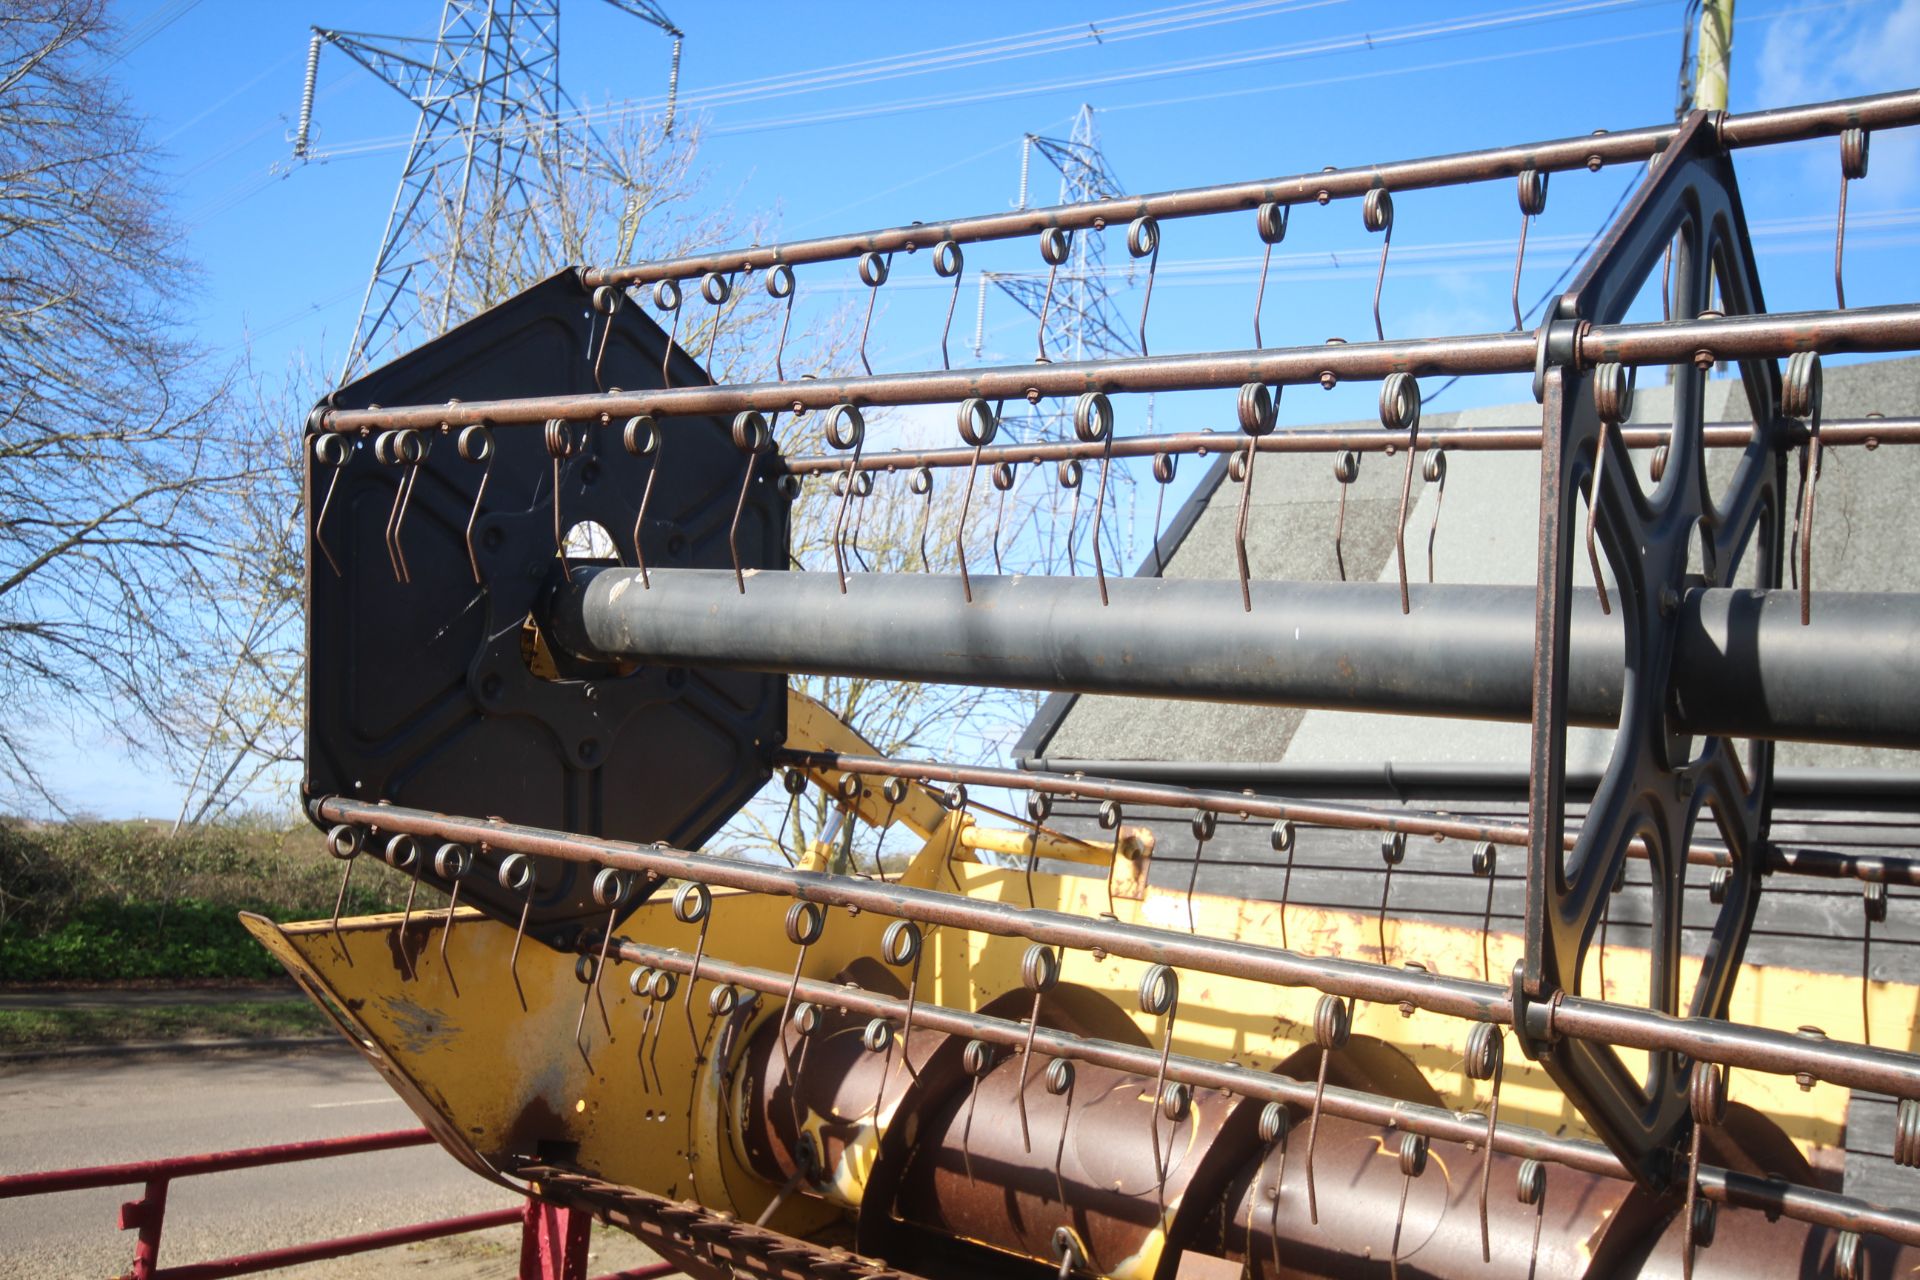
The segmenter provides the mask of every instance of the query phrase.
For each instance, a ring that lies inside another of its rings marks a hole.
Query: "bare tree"
[[[198,351],[182,337],[175,302],[193,282],[174,229],[158,212],[165,203],[141,120],[97,73],[111,46],[103,0],[11,0],[0,8],[0,396],[0,775],[0,802],[59,807],[36,764],[36,740],[59,723],[144,726],[155,721],[181,643],[175,584],[204,565],[217,549],[217,495],[245,468],[215,431],[225,386],[204,377]]]

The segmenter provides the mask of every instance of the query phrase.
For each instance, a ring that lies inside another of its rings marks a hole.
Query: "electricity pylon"
[[[487,219],[505,243],[548,246],[554,262],[562,257],[547,211],[555,157],[574,170],[588,165],[596,142],[583,128],[572,137],[571,106],[559,78],[560,0],[445,0],[438,32],[432,39],[313,28],[304,91],[292,148],[297,159],[308,159],[314,92],[321,48],[336,47],[414,104],[420,113],[339,380],[450,327],[461,288],[461,239],[478,219]],[[617,8],[657,26],[675,40],[665,127],[670,131],[675,101],[682,34],[657,6],[644,0],[607,0]]]

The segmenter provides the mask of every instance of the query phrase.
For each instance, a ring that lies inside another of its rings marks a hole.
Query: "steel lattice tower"
[[[1046,297],[1047,273],[990,276],[994,284],[1038,319],[1045,312],[1044,348],[1050,358],[1079,360],[1140,354],[1136,335],[1119,317],[1107,284],[1104,237],[1096,231],[1075,234],[1068,257],[1055,274],[1051,300]],[[1018,207],[1027,208],[1030,161],[1035,151],[1060,173],[1059,204],[1071,204],[1114,198],[1124,193],[1102,151],[1092,106],[1083,104],[1066,139],[1030,134],[1024,138]]]
[[[306,158],[319,53],[326,44],[338,48],[416,105],[419,115],[340,379],[449,327],[461,288],[461,238],[479,218],[491,219],[508,243],[546,244],[555,237],[545,211],[550,161],[557,154],[574,170],[589,164],[596,145],[589,131],[569,125],[563,111],[572,108],[559,78],[560,0],[445,0],[437,36],[431,39],[315,28],[310,42],[306,83],[294,144],[295,158]],[[682,34],[657,6],[644,0],[608,0],[617,7],[660,28],[675,40],[665,127],[671,131]],[[549,245],[549,258],[559,261],[558,247]]]

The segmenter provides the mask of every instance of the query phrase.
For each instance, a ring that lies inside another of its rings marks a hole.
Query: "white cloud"
[[[1915,57],[1920,54],[1920,0],[1899,0],[1893,5],[1877,4],[1864,9],[1787,17],[1768,24],[1755,71],[1757,91],[1751,98],[1735,92],[1754,107],[1773,107],[1910,88]],[[1875,205],[1903,197],[1920,185],[1920,139],[1911,128],[1875,134],[1871,142],[1869,182],[1858,194]],[[1809,169],[1809,180],[1838,181],[1837,143],[1816,147]]]

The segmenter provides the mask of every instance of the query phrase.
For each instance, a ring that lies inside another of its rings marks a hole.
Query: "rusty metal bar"
[[[783,750],[774,753],[777,762],[819,769],[922,780],[939,785],[960,783],[1046,793],[1071,799],[1196,810],[1338,829],[1374,831],[1520,846],[1527,844],[1526,826],[1460,819],[1449,815],[1406,809],[1390,811],[1324,801],[1305,801],[1089,776],[831,753]],[[1920,887],[1920,860],[1798,847],[1769,845],[1764,850],[1767,870]],[[1730,865],[1726,849],[1695,845],[1687,850],[1688,864],[1715,867]],[[1637,841],[1630,847],[1633,857],[1645,858],[1645,847]],[[1568,833],[1564,843],[1571,849],[1578,833]]]
[[[857,257],[865,253],[913,252],[946,241],[967,244],[1039,234],[1053,228],[1072,230],[1122,226],[1141,215],[1163,220],[1253,210],[1263,203],[1294,205],[1363,197],[1376,188],[1398,192],[1515,177],[1524,170],[1547,173],[1644,161],[1662,152],[1682,130],[1677,123],[1432,157],[1164,192],[1074,205],[1035,208],[796,241],[781,245],[734,248],[647,263],[582,270],[585,286],[641,284],[784,265],[792,266]],[[1920,91],[1906,91],[1723,117],[1718,122],[1719,141],[1730,149],[1837,135],[1848,128],[1885,129],[1920,123]]]
[[[1830,353],[1894,351],[1920,347],[1920,304],[1903,304],[1838,312],[1778,313],[1641,324],[1577,326],[1559,321],[1536,334],[1508,333],[1160,356],[738,384],[360,409],[318,409],[309,421],[309,429],[342,433],[400,428],[423,429],[544,424],[551,420],[610,422],[641,414],[666,417],[825,409],[844,403],[859,407],[1076,396],[1088,392],[1165,392],[1348,379],[1380,379],[1398,371],[1422,376],[1532,372],[1546,353],[1547,338],[1563,332],[1573,361],[1587,367],[1603,362],[1646,365],[1777,357],[1801,350]]]
[[[1515,1008],[1508,988],[1482,982],[1173,931],[841,876],[754,864],[672,849],[326,796],[312,802],[313,814],[326,824],[343,823],[582,863],[595,863],[649,875],[656,884],[672,877],[807,901],[1082,950],[1098,949],[1121,957],[1292,987],[1305,987],[1372,1003],[1404,1004],[1469,1020],[1512,1024]],[[1779,1074],[1808,1074],[1819,1081],[1920,1099],[1920,1055],[1838,1041],[1812,1041],[1794,1035],[1710,1019],[1678,1018],[1573,995],[1525,1005],[1526,1034],[1536,1042],[1568,1037],[1631,1045],[1647,1044],[1702,1060]],[[1245,807],[1264,802],[1243,796]],[[1587,1034],[1604,1025],[1606,1035]]]
[[[1404,447],[1404,439],[1376,429],[1334,430],[1297,427],[1250,439],[1222,432],[1204,431],[1113,437],[1111,444],[1053,441],[989,446],[980,451],[980,465],[1091,461],[1109,453],[1116,458],[1143,458],[1168,453],[1204,456],[1252,448],[1259,453],[1310,454],[1351,451],[1394,454]],[[787,458],[785,471],[800,476],[855,471],[893,472],[917,467],[948,468],[971,466],[975,457],[972,448],[866,451],[856,460],[812,454]],[[1539,427],[1485,428],[1438,428],[1423,425],[1418,436],[1422,447],[1464,452],[1539,450],[1541,434]],[[1821,447],[1920,444],[1920,418],[1868,418],[1821,422]],[[1706,427],[1705,443],[1712,448],[1744,448],[1754,435],[1751,424],[1725,423]],[[1663,426],[1622,427],[1617,435],[1629,449],[1653,449],[1669,444],[1672,428]],[[1806,433],[1799,426],[1782,434],[1787,443],[1798,443]]]

